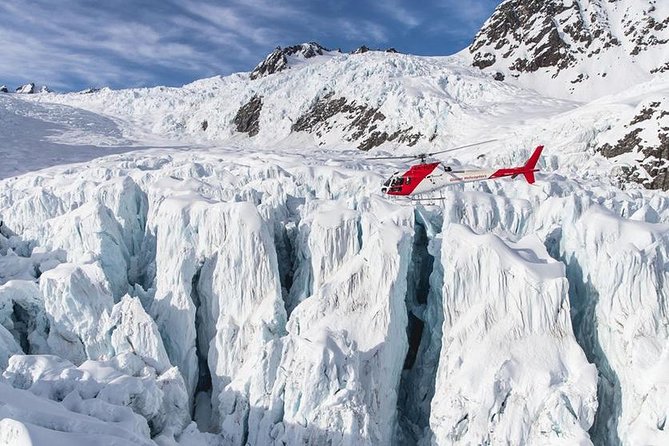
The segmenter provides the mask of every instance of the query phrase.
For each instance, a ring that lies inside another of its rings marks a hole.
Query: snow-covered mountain
[[[669,377],[669,198],[666,193],[669,74],[660,71],[598,90],[595,100],[559,87],[584,54],[576,50],[541,83],[532,79],[543,71],[519,72],[504,66],[513,34],[494,36],[485,30],[509,30],[501,18],[515,15],[534,24],[517,35],[530,35],[552,10],[560,39],[572,5],[550,10],[549,2],[503,2],[471,46],[496,55],[495,65],[481,69],[469,49],[450,57],[420,57],[384,51],[333,52],[313,43],[276,50],[252,72],[197,81],[181,88],[103,89],[76,94],[0,95],[0,444],[322,445],[448,445],[452,444],[627,445],[668,443]],[[546,145],[535,185],[511,179],[449,188],[438,205],[387,200],[378,193],[385,177],[408,166],[402,161],[365,160],[370,153],[415,153],[493,138],[495,143],[453,153],[448,163],[493,166],[522,164],[536,144]],[[636,1],[574,3],[574,6],[611,14],[603,35],[620,39],[616,19],[645,9]],[[538,53],[526,52],[528,63],[540,64]],[[658,19],[661,4],[647,15]],[[587,49],[601,45],[594,36]]]
[[[590,100],[615,93],[622,93],[669,71],[669,3],[655,0],[623,1],[562,1],[506,0],[497,9],[480,30],[465,55],[471,64],[492,75],[555,97],[580,100]],[[623,117],[612,133],[619,135],[617,140],[598,144],[597,151],[624,164],[621,168],[621,178],[638,182],[648,187],[667,189],[669,180],[667,176],[669,128],[665,119],[667,108],[667,91],[663,89],[659,94],[636,107],[633,116]],[[660,110],[654,116],[651,110]]]
[[[590,99],[629,88],[649,79],[655,74],[669,71],[669,4],[663,1],[651,0],[610,1],[606,0],[506,0],[496,10],[479,32],[469,48],[473,64],[486,72],[497,73],[500,78],[516,78],[521,84],[558,97],[572,97]]]

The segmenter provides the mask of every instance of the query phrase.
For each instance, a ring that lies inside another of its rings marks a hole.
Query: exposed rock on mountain
[[[479,32],[469,48],[473,65],[483,70],[499,71],[518,79],[525,84],[561,96],[592,97],[628,87],[653,74],[668,70],[666,45],[669,40],[669,3],[652,0],[632,1],[579,0],[567,2],[560,0],[506,0],[496,10]],[[546,85],[545,79],[559,79],[550,85]]]
[[[399,53],[399,51],[393,47],[390,47],[384,50],[378,49],[371,49],[365,45],[363,45],[352,51],[351,50],[351,54],[362,54],[366,53],[370,51],[384,51],[388,53]]]
[[[79,94],[90,94],[95,93],[100,91],[100,88],[94,88],[90,87],[92,88],[87,88],[79,92]]]
[[[322,55],[329,50],[315,42],[310,42],[284,48],[278,47],[273,51],[261,62],[254,68],[250,75],[251,80],[279,72],[289,67],[289,58],[308,59],[318,55]]]
[[[345,123],[344,128],[348,135],[347,140],[354,142],[359,142],[358,149],[367,150],[380,145],[387,141],[395,141],[411,146],[415,145],[422,136],[420,132],[411,133],[412,127],[398,130],[390,134],[386,131],[377,130],[379,121],[384,121],[387,117],[376,108],[363,104],[359,105],[354,101],[349,101],[343,97],[335,98],[334,92],[329,92],[313,104],[314,105],[291,126],[293,131],[305,131],[314,133],[319,137],[329,132],[340,114]],[[341,119],[337,122],[341,125]]]
[[[598,150],[605,156],[619,162],[622,180],[639,183],[647,188],[669,190],[669,103],[665,97],[663,99],[642,104],[633,118],[618,130],[625,133],[613,143],[606,142],[600,145]]]
[[[0,88],[0,93],[8,93],[9,91],[7,86],[5,85],[1,85]]]
[[[35,84],[33,83],[29,83],[22,86],[18,87],[17,86],[16,92],[22,94],[31,94],[35,93]]]
[[[236,126],[236,131],[243,133],[248,133],[250,137],[257,135],[259,131],[259,119],[262,108],[262,98],[255,94],[249,101],[240,108],[235,116],[233,121]],[[203,131],[207,128],[203,126]]]
[[[652,0],[629,1],[581,0],[565,2],[558,0],[506,0],[501,4],[479,32],[468,49],[472,65],[492,74],[495,79],[508,81],[532,88],[547,95],[578,100],[587,100],[614,93],[622,92],[639,83],[661,75],[669,70],[669,3]],[[669,122],[666,117],[669,104],[661,94],[660,99],[639,105],[636,116],[622,119],[609,134],[614,134],[616,140],[601,142],[596,149],[606,157],[615,158],[621,180],[639,183],[648,188],[668,189],[669,156],[667,146]]]

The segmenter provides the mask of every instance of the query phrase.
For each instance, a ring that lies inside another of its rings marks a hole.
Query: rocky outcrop
[[[344,97],[335,97],[334,92],[329,92],[318,100],[292,125],[291,130],[296,132],[303,131],[313,133],[319,137],[331,130],[334,125],[335,117],[343,115],[348,123],[343,128],[348,134],[347,141],[359,141],[358,148],[365,151],[389,141],[393,141],[411,146],[415,145],[422,136],[420,132],[412,132],[412,127],[390,131],[379,129],[379,124],[387,118],[378,108],[363,104],[358,104],[355,100],[351,101]]]
[[[95,93],[100,91],[100,88],[87,88],[79,92],[79,94],[90,94]]]
[[[32,94],[36,92],[34,83],[28,83],[16,89],[16,92],[22,94]]]
[[[607,158],[614,158],[622,157],[632,154],[637,163],[624,163],[620,169],[620,176],[622,181],[638,183],[649,189],[656,189],[669,190],[669,111],[667,111],[669,104],[663,101],[654,101],[641,106],[639,110],[625,127],[625,135],[614,143],[605,143],[598,146],[598,151]]]
[[[0,85],[0,93],[8,93],[9,91],[7,86],[6,85],[2,85],[1,87]]]
[[[253,136],[257,135],[260,129],[259,126],[259,119],[262,106],[262,98],[256,94],[245,104],[239,109],[233,121],[236,127],[236,130],[241,133],[248,133],[249,136]],[[203,131],[207,129],[203,127]]]
[[[371,51],[383,51],[387,53],[391,53],[396,54],[400,52],[395,48],[393,47],[390,47],[384,50],[380,49],[372,49],[366,46],[367,45],[363,45],[352,51],[351,50],[351,54],[362,54]]]
[[[310,42],[284,48],[278,47],[273,51],[260,63],[254,68],[249,77],[253,80],[269,75],[277,73],[289,67],[289,62],[288,57],[296,57],[306,59],[321,55],[330,50],[315,42]]]
[[[542,73],[543,78],[561,78],[572,84],[599,82],[608,75],[615,74],[623,87],[639,81],[631,78],[626,82],[626,74],[620,72],[621,67],[627,65],[632,70],[647,76],[668,70],[665,47],[669,40],[669,18],[666,7],[657,8],[653,1],[639,2],[626,2],[601,0],[564,2],[560,0],[508,0],[501,3],[476,36],[469,48],[473,65],[483,70],[500,71],[519,78],[535,73]],[[587,85],[571,87],[568,83],[566,88],[573,92],[581,88],[587,90]]]

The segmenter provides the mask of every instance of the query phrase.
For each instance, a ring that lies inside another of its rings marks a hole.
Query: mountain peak
[[[591,98],[610,92],[612,88],[621,90],[649,78],[655,73],[669,71],[669,64],[665,64],[667,47],[669,42],[669,5],[664,2],[660,6],[653,0],[636,1],[624,0],[614,2],[601,0],[564,2],[560,0],[506,0],[498,7],[479,32],[469,48],[473,65],[481,69],[499,72],[511,77],[531,81],[529,87],[541,87],[549,79],[559,79],[563,82],[552,82],[554,87],[557,83],[564,92],[549,92],[560,96],[581,95]]]
[[[273,51],[261,62],[254,68],[250,75],[251,80],[256,79],[285,70],[289,65],[288,57],[292,57],[302,59],[308,59],[317,56],[322,55],[329,50],[316,42],[308,42],[283,48],[279,46]]]

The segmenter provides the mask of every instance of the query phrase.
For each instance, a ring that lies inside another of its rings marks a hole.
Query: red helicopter
[[[404,173],[396,172],[384,183],[381,190],[383,194],[393,196],[410,197],[416,200],[415,196],[435,191],[451,185],[477,181],[482,181],[507,177],[515,178],[519,175],[523,175],[526,181],[532,185],[535,181],[534,173],[540,170],[535,168],[543,149],[542,145],[536,147],[533,153],[523,166],[497,169],[465,170],[456,170],[440,162],[427,163],[426,158],[439,154],[464,148],[487,143],[496,140],[490,140],[430,153],[406,156],[375,157],[369,159],[419,159],[420,163],[412,166]]]

